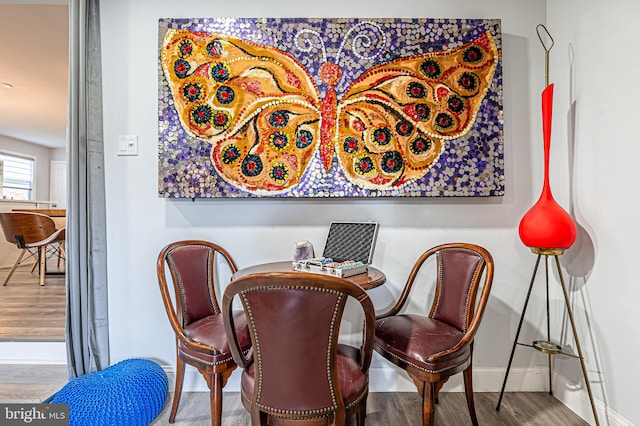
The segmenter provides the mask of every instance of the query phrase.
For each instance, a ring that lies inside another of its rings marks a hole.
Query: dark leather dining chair
[[[57,229],[54,221],[49,216],[38,213],[16,212],[4,212],[0,214],[0,226],[2,227],[6,241],[17,246],[21,251],[11,269],[3,284],[5,287],[16,269],[23,260],[25,254],[29,253],[35,257],[39,263],[40,269],[40,286],[45,285],[44,279],[46,270],[47,252],[47,247],[53,247],[64,255],[65,228]]]
[[[170,423],[174,422],[180,399],[185,367],[185,363],[193,366],[203,375],[210,390],[211,419],[212,425],[221,426],[222,400],[222,390],[228,378],[236,367],[230,351],[216,294],[217,265],[225,263],[231,273],[235,273],[237,269],[235,262],[226,250],[216,244],[199,240],[186,240],[172,243],[163,248],[157,259],[157,276],[164,305],[176,338],[176,380],[172,406],[169,418]],[[250,340],[246,320],[242,311],[234,312],[235,323],[240,350],[244,352],[250,349]],[[166,276],[169,270],[172,279],[175,304],[170,293]]]
[[[414,265],[398,301],[389,311],[377,317],[375,332],[375,350],[392,363],[406,370],[416,385],[423,399],[422,412],[424,425],[434,425],[434,408],[440,389],[450,376],[463,372],[467,403],[473,426],[478,424],[474,404],[472,381],[472,356],[474,339],[488,300],[493,278],[493,259],[488,251],[476,245],[464,243],[451,243],[437,246],[423,253]],[[435,260],[437,264],[434,299],[428,315],[400,314],[406,303],[419,271],[428,259]],[[477,294],[482,286],[479,300],[476,305]]]
[[[234,359],[243,369],[241,381],[241,398],[244,406],[250,412],[253,426],[288,423],[303,420],[303,425],[318,424],[345,425],[347,419],[355,413],[358,426],[364,425],[368,392],[368,372],[373,349],[373,331],[375,312],[371,301],[365,291],[357,285],[337,277],[301,272],[273,272],[248,275],[234,280],[225,290],[223,300],[223,313]],[[362,346],[356,347],[338,343],[339,328],[345,304],[351,298],[358,302],[364,314],[364,328],[362,334]],[[231,316],[231,306],[236,295],[241,302],[248,317],[253,349],[250,356],[242,355],[235,318]]]

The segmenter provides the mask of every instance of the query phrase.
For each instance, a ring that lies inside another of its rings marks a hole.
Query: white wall
[[[640,87],[637,83],[640,61],[637,52],[635,28],[640,17],[640,3],[633,0],[612,0],[605,2],[593,0],[549,1],[547,21],[556,43],[552,50],[550,79],[557,82],[554,124],[557,145],[572,139],[575,148],[574,169],[574,204],[577,222],[584,231],[581,245],[576,248],[582,260],[569,267],[578,275],[574,308],[595,396],[614,412],[621,413],[633,424],[640,424],[640,411],[637,400],[637,381],[640,377],[636,362],[640,344],[640,323],[636,317],[640,288],[632,268],[636,261],[634,244],[640,237],[633,198],[638,191],[632,188],[637,179],[637,159],[640,154],[640,139],[635,128],[640,110],[636,102],[640,94]],[[573,379],[580,376],[575,364],[568,360],[557,365],[561,375]],[[575,120],[569,119],[575,109]],[[571,130],[576,138],[568,138]],[[608,420],[616,422],[613,414]]]
[[[51,158],[49,159],[52,161],[66,161],[67,154],[66,149],[67,148],[51,148],[50,151]]]
[[[491,251],[497,264],[492,296],[475,345],[475,371],[484,373],[476,383],[476,390],[499,391],[536,256],[519,241],[517,229],[520,218],[537,199],[542,183],[542,148],[539,98],[544,85],[544,56],[535,31],[536,24],[547,22],[545,1],[510,0],[474,1],[399,0],[392,2],[344,1],[305,2],[242,0],[232,2],[147,0],[112,0],[101,4],[105,154],[107,192],[108,260],[111,352],[112,362],[135,356],[154,358],[166,366],[174,365],[174,341],[161,303],[154,270],[157,253],[165,244],[178,239],[193,238],[210,239],[228,248],[240,266],[291,258],[294,241],[309,238],[320,251],[331,219],[376,220],[381,226],[373,264],[387,273],[388,283],[370,292],[379,309],[389,305],[402,286],[410,268],[420,253],[438,243],[461,240],[481,244]],[[232,17],[236,16],[321,17],[347,16],[364,17],[407,17],[502,18],[506,196],[478,199],[275,200],[165,200],[157,197],[157,131],[158,17]],[[622,271],[623,251],[635,239],[621,239],[628,231],[628,214],[614,209],[627,186],[623,180],[605,177],[606,163],[582,165],[581,194],[592,209],[591,225],[598,242],[596,265],[590,279],[589,291],[601,290],[593,301],[590,323],[598,329],[600,347],[612,374],[614,362],[622,369],[632,365],[625,334],[618,334],[620,321],[625,314],[621,309],[614,314],[604,292],[627,282],[626,293],[638,294]],[[516,355],[508,389],[545,390],[546,357],[522,347]],[[568,142],[559,128],[552,144],[551,177],[555,197],[564,207],[569,205]],[[581,119],[590,122],[593,144],[601,143],[585,154],[590,161],[607,153],[613,165],[633,161],[634,156],[608,149],[613,140],[596,131],[603,111],[612,105],[592,104],[589,115]],[[534,290],[521,337],[524,342],[540,337],[536,329],[544,327],[544,287],[541,282]],[[634,390],[621,376],[607,382],[610,406],[637,422],[639,410],[626,402]],[[118,157],[116,138],[123,134],[139,135],[140,144],[138,157]],[[375,384],[393,390],[408,386],[402,375],[376,356],[374,366],[391,374],[391,381]],[[615,218],[609,222],[596,205],[598,197],[588,198],[593,187],[607,203],[606,211]],[[605,50],[617,51],[619,44],[601,44],[588,56],[594,60]],[[571,383],[560,380],[554,390],[564,394]],[[600,252],[602,238],[612,239],[606,254]],[[616,142],[623,141],[623,126],[616,126]],[[633,329],[635,323],[629,311],[624,325]],[[588,70],[604,84],[604,76],[595,76],[595,65]],[[560,298],[554,301],[554,313],[559,313]],[[633,170],[628,163],[621,177]],[[559,325],[554,323],[554,334],[559,335]],[[629,67],[628,88],[633,86]],[[618,75],[605,68],[614,80]],[[567,97],[559,89],[557,97]],[[622,102],[623,90],[616,95]],[[619,303],[630,304],[632,297]]]

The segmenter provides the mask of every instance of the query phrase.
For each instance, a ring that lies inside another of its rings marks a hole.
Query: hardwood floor
[[[5,287],[0,284],[0,341],[63,341],[65,334],[65,312],[66,300],[64,275],[46,275],[44,287],[39,285],[39,278],[37,269],[31,274],[31,265],[21,265],[15,272]],[[62,263],[58,269],[57,259],[50,259],[47,266],[49,272],[60,272],[65,267]],[[0,283],[2,283],[9,272],[9,269],[0,269]]]
[[[495,410],[499,393],[475,393],[475,403],[479,424],[485,426],[546,426],[551,425],[582,426],[588,424],[560,402],[545,392],[540,393],[506,393],[503,399],[500,413]],[[0,403],[33,403],[45,401],[67,382],[67,371],[65,365],[0,365]],[[368,398],[366,424],[372,426],[415,426],[421,424],[421,400],[416,392],[397,393],[370,393]],[[208,392],[186,392],[182,395],[175,423],[178,426],[210,426],[209,396]],[[449,392],[440,394],[440,401],[436,408],[436,426],[468,426],[470,421],[464,393]],[[240,394],[236,392],[224,392],[222,426],[250,426],[250,417],[240,401]],[[161,412],[150,425],[155,426],[169,425],[168,420],[173,395],[170,391]],[[355,426],[355,417],[348,421],[347,426]]]
[[[39,286],[37,272],[30,273],[30,267],[19,267],[7,286],[0,286],[0,341],[22,341],[64,340],[65,314],[65,281],[63,275],[46,276],[45,286]],[[500,413],[495,410],[498,393],[475,393],[475,402],[479,423],[486,426],[589,425],[568,408],[547,393],[509,393],[504,396]],[[0,403],[39,402],[45,401],[67,382],[67,365],[0,365]],[[415,426],[421,424],[421,401],[417,393],[370,393],[367,405],[367,426]],[[184,392],[174,425],[207,426],[211,425],[208,392],[188,393]],[[447,426],[470,425],[464,393],[442,393],[436,411],[436,425]],[[225,392],[223,406],[223,426],[246,426],[250,424],[249,416],[241,403],[239,393]],[[172,398],[170,393],[160,414],[151,424],[155,426],[167,425]],[[2,269],[0,273],[0,282],[4,281],[8,270]],[[57,269],[56,262],[49,262],[52,271]],[[354,420],[350,419],[349,426],[355,425]]]
[[[48,365],[8,364],[0,364],[0,403],[39,403],[45,401],[50,397],[68,382],[68,378],[67,365],[60,364]]]
[[[506,426],[510,425],[529,426],[555,425],[580,426],[588,424],[560,402],[546,392],[540,393],[509,393],[504,395],[500,413],[495,410],[499,393],[475,393],[474,397],[479,424],[486,426]],[[417,393],[370,393],[368,398],[366,424],[372,426],[414,426],[421,425],[421,400]],[[211,424],[209,409],[208,392],[183,393],[174,425],[207,426]],[[451,392],[441,394],[439,403],[436,408],[436,425],[445,426],[468,426],[470,421],[464,393]],[[224,392],[222,426],[250,426],[250,416],[241,403],[239,393]],[[167,425],[172,396],[171,392],[160,415],[150,424],[156,426]],[[349,419],[348,426],[355,426],[355,417]]]

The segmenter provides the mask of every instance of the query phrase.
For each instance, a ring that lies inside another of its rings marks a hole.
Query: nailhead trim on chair
[[[256,405],[261,408],[269,412],[269,414],[273,414],[285,416],[289,417],[292,416],[298,416],[306,418],[313,416],[312,418],[320,418],[325,416],[325,415],[334,411],[334,407],[329,407],[321,409],[313,410],[306,410],[302,411],[296,410],[284,410],[271,407],[267,406],[263,404],[257,403]]]
[[[365,391],[360,394],[354,401],[347,406],[346,407],[347,410],[359,404],[362,400],[368,393],[368,385],[365,389]]]
[[[319,419],[325,417],[329,413],[333,411],[331,407],[316,411],[323,411],[319,414],[314,416],[304,416],[299,413],[306,413],[302,411],[297,411],[292,415],[287,416],[293,418],[297,415],[299,419]],[[288,413],[288,411],[282,410],[277,410],[262,404],[257,404],[259,407],[269,411],[269,414],[272,415],[283,417]],[[247,396],[245,392],[242,389],[241,396],[247,405],[251,405],[251,397]],[[350,404],[347,408],[351,408],[355,404],[360,402],[366,393],[363,392],[354,403]]]
[[[419,370],[432,374],[437,374],[457,367],[463,364],[467,361],[466,359],[461,362],[447,367],[439,370],[430,370],[413,363],[389,351],[385,348],[377,344],[376,346],[391,356],[399,360],[404,363],[413,367]]]
[[[181,327],[186,323],[186,313],[184,308],[185,304],[185,298],[181,276],[171,255],[174,250],[167,254],[167,261],[171,264],[174,271],[176,271],[177,280],[180,297],[181,301],[181,305],[183,308],[181,313],[182,315]]]
[[[465,304],[465,326],[463,331],[467,332],[468,320],[469,308],[470,296],[470,292],[468,292]],[[481,258],[477,263],[475,271],[472,278],[472,281],[475,281],[478,275],[483,264],[483,262]]]
[[[211,286],[213,284],[211,266],[211,257],[213,251],[210,247],[202,245],[184,245],[186,246],[177,247],[171,250],[166,256],[167,260],[171,263],[173,269],[176,273],[177,280],[181,301],[182,313],[182,326],[185,326],[186,322],[186,310],[185,308],[186,304],[183,283],[179,268],[177,268],[172,256],[173,252],[185,248],[190,248],[194,247],[203,248],[208,250],[207,273],[207,287],[211,306],[216,314],[221,313],[216,307],[215,298],[211,295],[214,290]]]
[[[338,308],[342,303],[345,294],[339,292],[335,292],[335,294],[338,294],[338,299],[334,307],[334,312],[332,316],[331,324],[328,349],[327,354],[327,375],[328,383],[331,384],[332,382],[331,377],[331,373],[330,356],[333,350],[333,345],[332,345],[334,334],[333,330],[335,326],[339,309]],[[330,386],[330,391],[334,409],[337,408],[337,403],[334,386]]]
[[[442,285],[443,281],[442,272],[444,268],[442,266],[442,260],[441,253],[447,250],[466,251],[474,254],[480,256],[476,251],[464,248],[451,248],[449,249],[445,249],[439,250],[436,254],[438,262],[438,276],[437,289],[438,299],[433,310],[434,313],[438,311],[440,300],[441,295],[442,297]],[[466,331],[468,318],[469,308],[470,289],[468,290],[465,302],[464,327],[462,331]],[[477,263],[475,271],[472,278],[472,281],[475,281],[483,264],[481,256]]]
[[[221,314],[221,311],[218,306],[217,300],[215,294],[215,289],[213,288],[214,282],[213,273],[214,275],[215,261],[216,251],[211,249],[207,246],[208,250],[209,248],[207,266],[208,264],[207,275],[207,279],[210,302],[215,314]]]
[[[348,405],[346,407],[347,410],[359,404],[362,400],[367,394],[366,390],[360,394],[357,398]],[[250,404],[251,398],[247,396],[245,392],[241,389],[241,394],[247,404]]]
[[[219,361],[215,362],[216,363],[212,362],[205,361],[200,358],[195,357],[182,351],[180,351],[180,355],[181,354],[185,357],[195,361],[199,363],[202,363],[206,365],[210,365],[213,366],[223,364],[233,359],[230,355],[229,357]]]
[[[195,357],[182,351],[178,351],[181,352],[179,353],[190,359],[206,365],[214,366],[226,363],[227,362],[232,360],[232,356],[230,356],[214,363],[205,361],[200,358]],[[250,350],[250,348],[242,352],[246,355]],[[221,354],[222,352],[216,350],[216,354]]]
[[[254,333],[255,340],[254,345],[254,352],[255,350],[254,359],[255,360],[257,355],[258,369],[259,378],[258,385],[258,391],[257,395],[259,400],[261,394],[262,388],[262,376],[261,378],[262,370],[261,366],[260,345],[258,334]],[[246,298],[246,291],[242,291],[240,295],[243,304],[246,310],[247,315],[251,326],[254,331],[255,329],[255,323],[252,311],[248,302]]]
[[[240,295],[247,312],[252,329],[256,331],[255,322],[249,304],[246,298],[246,294],[252,291],[259,291],[279,289],[302,290],[309,290],[321,292],[325,292],[338,295],[338,299],[335,305],[331,323],[331,332],[329,336],[329,346],[327,356],[327,363],[328,381],[331,385],[330,367],[329,362],[331,353],[333,348],[332,344],[334,334],[333,330],[338,313],[338,308],[341,304],[344,297],[344,293],[329,289],[304,286],[262,286],[242,291]],[[313,410],[284,410],[268,406],[260,403],[256,403],[257,406],[264,410],[276,415],[280,414],[284,416],[298,416],[305,418],[321,418],[337,409],[337,403],[334,387],[330,386],[331,395],[334,406]],[[254,333],[255,337],[255,351],[258,361],[258,387],[257,400],[260,400],[262,389],[262,368],[260,352],[260,345],[257,333]],[[247,396],[242,392],[243,396]],[[248,397],[248,401],[252,400]]]

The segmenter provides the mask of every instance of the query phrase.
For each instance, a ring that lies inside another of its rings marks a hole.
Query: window
[[[4,153],[0,153],[0,184],[2,191],[1,195],[3,199],[25,200],[31,200],[33,192],[34,168],[35,159],[31,158],[8,154]]]

